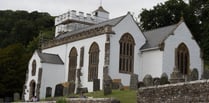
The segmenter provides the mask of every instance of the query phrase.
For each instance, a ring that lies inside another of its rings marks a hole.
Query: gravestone
[[[112,87],[111,89],[112,81],[113,80],[104,80],[104,95],[107,95],[112,93]]]
[[[52,88],[51,87],[47,87],[46,90],[46,97],[51,97],[52,95]]]
[[[75,83],[74,82],[70,82],[69,85],[68,89],[69,87],[69,94],[73,94],[75,90]]]
[[[55,97],[62,96],[63,96],[63,88],[64,88],[62,84],[57,84],[55,88]]]
[[[163,73],[160,78],[160,85],[169,84],[168,77],[169,76],[165,73]]]
[[[88,93],[88,88],[86,87],[84,88],[77,88],[77,90],[76,94],[84,93]]]
[[[148,74],[147,76],[146,74],[143,80],[145,86],[153,86],[153,80],[152,76]]]
[[[209,69],[204,69],[202,76],[202,79],[209,79]]]
[[[99,91],[100,89],[100,79],[94,79],[93,82],[93,91]]]
[[[194,68],[191,73],[189,77],[189,81],[193,81],[198,80],[198,75],[199,77],[198,72],[199,71],[195,68]]]
[[[130,88],[131,90],[135,90],[138,89],[138,75],[136,74],[131,74],[130,83]]]
[[[153,85],[156,86],[160,85],[160,78],[156,77],[157,78],[153,78]]]
[[[21,100],[20,99],[20,94],[19,93],[15,93],[13,94],[14,98],[13,96],[14,100],[15,101]]]
[[[112,89],[120,89],[120,88],[122,84],[121,83],[121,79],[113,79],[112,82]]]
[[[185,80],[183,77],[183,76],[176,67],[175,69],[174,67],[174,71],[171,73],[170,77],[170,81],[171,83],[175,83],[184,82]]]

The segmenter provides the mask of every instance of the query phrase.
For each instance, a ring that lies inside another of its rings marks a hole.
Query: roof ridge
[[[173,26],[176,26],[177,27],[179,23],[174,24],[165,26],[164,26],[157,28],[152,29],[145,31],[142,32],[149,32],[157,30],[162,29]]]

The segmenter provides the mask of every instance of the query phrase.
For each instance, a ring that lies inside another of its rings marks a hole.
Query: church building
[[[109,19],[109,12],[105,10],[101,6],[91,14],[85,14],[82,12],[77,12],[74,10],[69,11],[55,18],[55,27],[56,27],[54,39],[42,44],[42,50],[35,50],[28,64],[28,69],[24,90],[24,99],[29,101],[32,96],[36,96],[41,99],[43,98],[56,96],[55,89],[57,84],[69,85],[73,84],[73,91],[75,94],[78,88],[87,88],[89,92],[93,91],[93,80],[99,80],[99,89],[103,91],[103,81],[107,79],[115,80],[114,79],[120,80],[123,86],[128,87],[130,86],[130,78],[132,74],[138,75],[138,81],[142,81],[145,75],[149,74],[153,77],[160,77],[163,73],[167,74],[169,79],[173,79],[170,77],[177,72],[181,74],[183,79],[186,81],[187,77],[193,69],[198,70],[199,78],[203,72],[203,61],[200,47],[197,43],[183,20],[176,24],[148,31],[142,31],[137,24],[130,13],[127,13],[126,15],[111,19]]]

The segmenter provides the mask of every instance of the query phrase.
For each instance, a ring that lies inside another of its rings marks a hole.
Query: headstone
[[[100,89],[100,79],[94,79],[93,82],[93,91],[99,91]]]
[[[73,94],[75,90],[75,83],[74,82],[70,82],[69,85],[69,94]]]
[[[176,67],[175,69],[174,67],[174,70],[170,76],[170,82],[173,83],[184,82],[185,80],[183,77],[183,76]]]
[[[14,100],[15,101],[21,100],[20,99],[20,94],[19,93],[15,93],[13,94],[14,98],[13,96]]]
[[[195,68],[194,68],[189,76],[189,81],[193,81],[198,80],[198,75],[199,77],[198,73],[198,70]]]
[[[51,97],[52,95],[52,88],[51,87],[47,87],[46,90],[46,97]]]
[[[112,89],[120,89],[120,88],[122,84],[121,83],[121,79],[113,79],[112,82]]]
[[[156,86],[160,85],[160,78],[156,77],[157,78],[153,78],[153,85]]]
[[[143,87],[145,87],[144,83],[141,81],[139,82],[138,83],[138,88]]]
[[[145,86],[153,86],[153,80],[152,76],[148,74],[147,76],[146,74],[143,80]]]
[[[160,78],[160,85],[169,84],[168,77],[169,76],[165,73],[163,73]]]
[[[112,87],[111,89],[112,80],[104,80],[104,95],[107,95],[112,93]]]
[[[202,79],[209,79],[209,69],[204,69],[204,71],[202,75]]]
[[[131,74],[130,83],[130,88],[131,90],[135,90],[138,89],[138,75],[136,74]]]
[[[84,93],[88,93],[88,88],[86,87],[84,88],[77,88],[77,93],[76,94]]]
[[[64,88],[62,84],[57,84],[55,88],[55,97],[62,96],[63,96],[63,88]]]

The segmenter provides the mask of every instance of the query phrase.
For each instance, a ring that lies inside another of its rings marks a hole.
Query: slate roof
[[[42,63],[46,63],[55,64],[64,64],[60,57],[58,56],[60,55],[46,53],[42,53],[39,51],[37,52],[40,58]]]
[[[123,16],[112,19],[106,21],[93,25],[83,28],[73,31],[65,33],[66,34],[62,34],[56,37],[55,39],[59,39],[70,36],[76,34],[80,33],[84,31],[85,31],[99,27],[101,27],[107,25],[114,26],[120,22],[120,21],[127,15]]]
[[[146,39],[147,39],[146,43],[141,49],[141,50],[144,49],[154,48],[159,46],[169,35],[173,33],[173,31],[177,28],[178,24],[176,24],[168,26],[155,29],[143,32]]]

